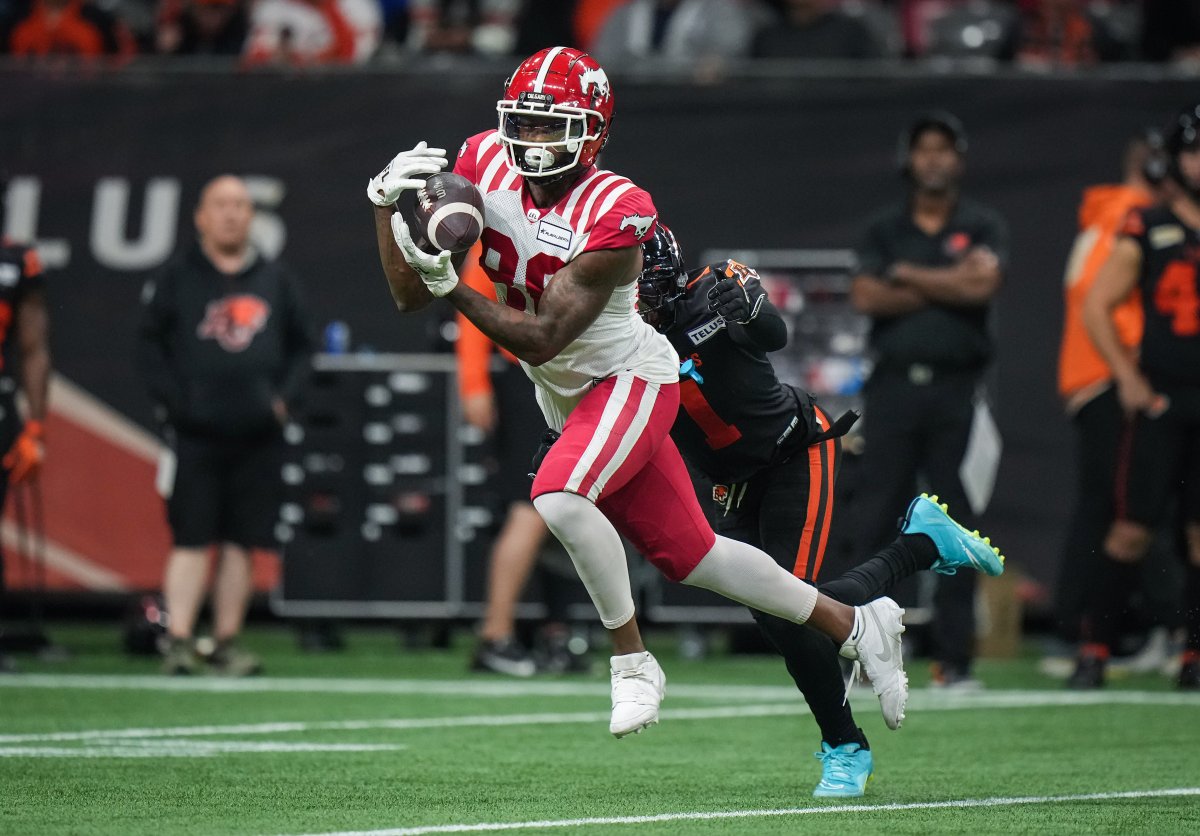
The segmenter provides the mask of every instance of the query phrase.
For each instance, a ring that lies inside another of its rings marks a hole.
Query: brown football
[[[417,190],[415,204],[412,211],[412,232],[417,245],[424,251],[435,254],[445,250],[457,253],[470,249],[481,236],[483,224],[483,198],[477,188],[467,179],[457,174],[445,172],[430,176],[423,187]]]

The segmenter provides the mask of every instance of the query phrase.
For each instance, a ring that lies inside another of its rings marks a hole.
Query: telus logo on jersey
[[[235,353],[243,351],[249,346],[256,334],[263,330],[269,318],[271,310],[270,305],[260,297],[250,294],[239,294],[221,298],[208,303],[204,319],[197,327],[197,336],[202,339],[214,339],[224,350]]]
[[[645,238],[653,224],[657,216],[653,215],[648,217],[636,215],[623,216],[619,227],[622,231],[628,227],[632,227],[636,238],[640,241]]]
[[[726,327],[726,323],[723,317],[719,316],[714,319],[698,327],[687,332],[689,338],[694,345],[698,345],[709,339],[721,330]]]

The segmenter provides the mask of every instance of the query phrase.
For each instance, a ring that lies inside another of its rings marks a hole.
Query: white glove
[[[443,297],[452,291],[459,282],[452,260],[452,253],[445,249],[437,255],[431,255],[418,248],[413,240],[407,225],[400,212],[391,216],[391,225],[394,237],[407,263],[421,278],[434,297]]]
[[[399,152],[379,174],[369,181],[367,192],[369,198],[376,206],[385,207],[393,205],[405,190],[419,188],[424,185],[424,178],[419,175],[428,176],[442,171],[447,164],[445,149],[428,148],[425,141],[421,141],[412,150]]]

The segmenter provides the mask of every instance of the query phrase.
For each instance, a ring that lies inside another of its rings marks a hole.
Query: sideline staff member
[[[0,237],[0,450],[6,451],[0,459],[0,510],[3,510],[9,486],[36,480],[44,458],[43,425],[46,417],[48,384],[51,368],[48,340],[48,322],[44,279],[40,263],[35,250]],[[23,422],[18,411],[16,397],[18,387],[25,394],[28,414]],[[0,550],[0,617],[3,617],[4,579],[4,559]],[[0,672],[14,669],[13,664],[0,648]]]
[[[900,137],[901,168],[909,185],[908,198],[882,210],[870,221],[858,252],[860,272],[852,284],[852,303],[872,320],[871,342],[876,364],[865,394],[862,530],[858,553],[871,554],[893,537],[893,521],[902,514],[920,473],[931,491],[941,495],[964,526],[977,527],[960,473],[971,435],[977,391],[993,351],[988,326],[990,303],[1000,284],[1007,253],[1007,226],[993,211],[959,195],[968,142],[962,123],[950,113],[936,112],[919,116]],[[969,686],[974,636],[975,572],[938,577],[933,628],[936,684]]]
[[[281,491],[282,424],[309,371],[312,339],[290,270],[254,251],[249,238],[254,208],[245,184],[233,176],[221,176],[206,184],[194,215],[199,241],[146,286],[138,358],[151,395],[165,421],[178,466],[173,478],[161,480],[174,542],[164,577],[170,643],[163,669],[168,674],[191,674],[199,668],[193,645],[193,628],[204,596],[210,550],[219,554],[213,594],[215,651],[210,661],[218,671],[230,675],[249,675],[261,669],[259,658],[236,645],[252,591],[251,549],[275,547],[274,531]]]

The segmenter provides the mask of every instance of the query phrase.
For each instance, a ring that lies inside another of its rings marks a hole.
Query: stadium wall
[[[319,323],[338,318],[350,323],[355,343],[382,351],[443,352],[438,309],[404,317],[393,312],[377,263],[364,182],[394,154],[421,139],[452,149],[467,135],[492,127],[501,73],[273,75],[145,72],[69,77],[52,72],[0,71],[0,161],[10,174],[3,231],[16,239],[36,239],[48,268],[56,381],[44,499],[52,580],[55,586],[113,591],[157,586],[167,538],[151,482],[156,448],[149,408],[131,364],[141,284],[191,235],[191,210],[203,182],[221,172],[248,176],[262,209],[255,235],[265,249],[281,255],[298,270]],[[1115,178],[1125,138],[1195,97],[1194,83],[1167,79],[993,76],[951,77],[908,73],[902,77],[744,77],[702,86],[616,79],[617,117],[604,163],[649,189],[686,250],[852,246],[868,212],[903,193],[896,165],[896,137],[915,112],[935,107],[957,112],[971,134],[967,192],[1004,212],[1012,231],[1012,266],[998,301],[997,415],[1007,445],[988,527],[1020,568],[1040,580],[1052,581],[1071,493],[1069,434],[1055,395],[1054,374],[1061,313],[1061,276],[1082,188]],[[3,539],[10,552],[23,550],[10,524]],[[29,576],[10,560],[10,580],[24,584]]]

